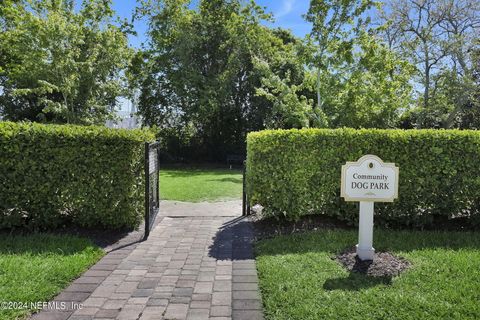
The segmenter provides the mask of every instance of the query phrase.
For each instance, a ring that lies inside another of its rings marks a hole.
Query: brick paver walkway
[[[161,220],[152,231],[148,240],[111,252],[107,255],[55,299],[55,301],[83,303],[83,308],[75,311],[67,310],[57,310],[43,311],[32,317],[36,319],[68,319],[75,320],[98,319],[240,319],[254,320],[263,318],[261,300],[258,289],[258,281],[252,249],[253,232],[248,221],[238,216],[240,212],[238,202],[218,204],[192,204],[163,202]]]

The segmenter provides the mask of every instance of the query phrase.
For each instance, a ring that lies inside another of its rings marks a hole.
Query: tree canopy
[[[312,0],[303,17],[311,26],[311,31],[302,38],[285,29],[272,27],[270,23],[275,18],[252,0],[139,0],[131,19],[144,19],[148,24],[145,45],[140,49],[131,49],[126,34],[134,31],[130,22],[119,20],[108,0],[5,0],[0,5],[0,106],[3,117],[8,119],[63,123],[101,124],[113,115],[120,96],[137,96],[138,112],[145,126],[156,127],[167,148],[174,153],[222,160],[227,153],[244,153],[245,137],[248,132],[262,129],[318,127],[400,128],[479,128],[479,55],[480,3],[474,0],[404,0],[379,2],[368,0]]]
[[[466,109],[478,84],[474,81],[475,51],[479,49],[480,19],[480,2],[476,0],[396,0],[386,2],[386,10],[380,14],[381,19],[386,23],[385,36],[392,48],[416,66],[416,72],[413,80],[417,83],[417,87],[420,94],[416,100],[416,109],[413,113],[412,124],[416,127],[443,127],[447,128],[468,125],[461,122],[462,115]]]
[[[170,0],[145,5],[142,9],[150,22],[150,44],[137,62],[141,65],[134,68],[141,90],[139,109],[147,124],[163,127],[175,126],[180,131],[189,130],[207,155],[222,157],[227,153],[242,152],[247,132],[264,128],[300,127],[309,126],[311,106],[301,92],[306,71],[301,60],[297,58],[300,42],[287,30],[271,30],[261,23],[271,18],[253,2],[244,5],[242,1],[228,1],[218,0],[200,1],[198,9],[192,9],[190,1]]]
[[[106,119],[113,116],[117,98],[127,93],[123,72],[129,64],[133,51],[128,45],[126,33],[113,22],[115,17],[110,1],[98,0],[84,0],[77,11],[74,0],[5,0],[0,5],[0,75],[0,106],[6,119],[48,122],[91,124],[103,124]]]

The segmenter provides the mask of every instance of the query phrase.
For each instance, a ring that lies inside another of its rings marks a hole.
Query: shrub
[[[123,130],[92,126],[46,125],[31,123],[0,122],[0,228],[8,228],[20,226],[36,229],[54,228],[68,222],[83,227],[123,228],[137,226],[142,219],[144,180],[143,173],[144,141],[153,140],[153,134],[140,130]]]
[[[305,130],[267,131],[250,133],[247,138],[247,191],[251,204],[257,203],[264,206],[266,215],[286,218],[292,220],[297,220],[300,216],[313,213],[334,216],[347,221],[356,222],[358,218],[358,204],[344,201],[340,196],[340,186],[341,166],[347,161],[355,161],[365,154],[376,154],[386,162],[394,162],[400,168],[399,187],[399,198],[392,203],[375,203],[376,222],[419,226],[431,223],[438,215],[442,218],[467,217],[472,224],[479,221],[480,203],[480,131],[440,130],[387,130],[365,129],[360,130],[348,129],[303,129]]]

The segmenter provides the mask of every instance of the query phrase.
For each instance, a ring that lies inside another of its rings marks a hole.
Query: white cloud
[[[281,8],[276,12],[275,11],[274,16],[278,19],[287,15],[293,10],[295,1],[293,0],[283,0]]]

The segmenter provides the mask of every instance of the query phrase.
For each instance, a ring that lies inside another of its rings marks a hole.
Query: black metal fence
[[[243,166],[243,184],[242,203],[242,216],[250,215],[251,212],[249,202],[247,197],[246,182],[246,161],[244,161]]]
[[[148,238],[149,234],[159,210],[160,197],[159,190],[159,174],[160,166],[159,157],[160,145],[158,141],[153,143],[145,143],[145,232],[144,239]]]

